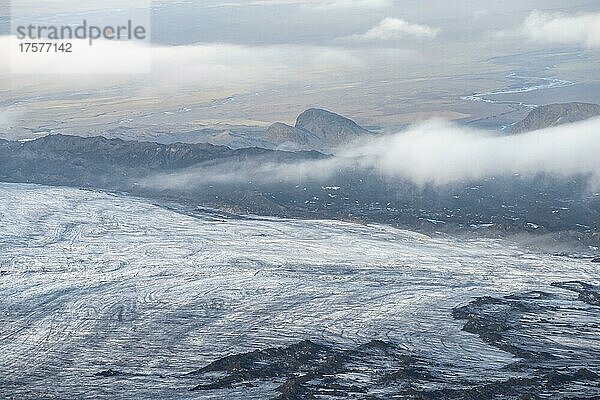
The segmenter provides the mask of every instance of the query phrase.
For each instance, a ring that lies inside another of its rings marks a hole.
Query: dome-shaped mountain
[[[364,135],[369,135],[372,133],[361,127],[353,121],[347,118],[329,111],[321,109],[311,108],[299,115],[296,122],[296,128],[306,131],[311,133],[323,141],[328,146],[336,146],[346,144]]]

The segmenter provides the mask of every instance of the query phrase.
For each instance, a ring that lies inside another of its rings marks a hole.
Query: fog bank
[[[224,163],[205,167],[201,166],[175,174],[154,176],[147,179],[141,184],[162,189],[171,188],[192,188],[205,185],[229,183],[274,183],[279,181],[298,182],[305,180],[324,180],[338,173],[351,170],[374,173],[390,179],[407,180],[419,186],[428,184],[439,186],[494,177],[517,175],[531,177],[543,174],[559,178],[565,178],[586,175],[594,187],[600,186],[600,117],[586,121],[517,135],[504,135],[493,132],[472,129],[442,120],[433,120],[417,125],[396,134],[366,139],[337,150],[332,157],[322,160],[287,163],[251,162]]]

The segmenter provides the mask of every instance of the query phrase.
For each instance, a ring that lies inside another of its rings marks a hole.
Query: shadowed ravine
[[[232,219],[216,214],[183,215],[128,197],[72,189],[2,184],[0,192],[0,374],[0,397],[19,399],[146,399],[293,399],[326,398],[382,399],[394,398],[451,399],[592,398],[599,395],[600,351],[597,277],[600,265],[591,260],[529,252],[508,241],[490,239],[460,240],[449,237],[432,237],[379,225],[362,225],[331,221],[306,221],[271,219]]]

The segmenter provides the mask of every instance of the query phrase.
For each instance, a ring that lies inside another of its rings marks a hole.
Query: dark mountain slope
[[[524,120],[517,123],[511,127],[510,132],[515,134],[547,128],[580,121],[595,117],[600,115],[600,105],[587,103],[575,103],[570,103],[543,105],[532,110]]]
[[[192,167],[203,163],[219,161],[236,162],[248,160],[257,160],[283,163],[300,159],[325,157],[318,152],[305,152],[291,153],[258,148],[232,149],[227,147],[207,144],[188,144],[178,143],[166,145],[147,142],[125,141],[118,139],[108,139],[101,137],[84,138],[75,136],[51,135],[34,141],[24,142],[0,141],[0,180],[12,182],[26,182],[55,185],[94,187],[109,189],[129,189],[136,179],[142,178],[154,173],[165,173]]]
[[[328,145],[333,147],[345,144],[357,139],[362,136],[371,135],[371,132],[361,127],[353,121],[340,115],[321,109],[310,108],[299,115],[296,122],[296,128],[310,132],[322,140]]]

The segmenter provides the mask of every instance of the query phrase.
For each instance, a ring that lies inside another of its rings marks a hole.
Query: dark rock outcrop
[[[581,365],[584,356],[595,360],[600,358],[600,346],[592,332],[600,320],[596,307],[585,308],[584,305],[600,306],[600,287],[583,282],[553,282],[552,287],[578,293],[578,298],[574,299],[561,291],[546,292],[534,291],[497,298],[493,297],[480,297],[461,307],[456,307],[453,311],[453,318],[466,321],[463,330],[478,335],[484,342],[522,358],[522,365],[543,365],[548,368],[566,368],[572,365]],[[560,340],[565,334],[577,336],[577,341],[569,342]]]
[[[600,105],[587,103],[580,103],[575,102],[568,103],[544,105],[536,108],[530,112],[528,116],[523,120],[513,125],[510,129],[510,133],[520,133],[542,129],[580,121],[595,117],[600,115]]]
[[[299,115],[296,121],[296,125],[292,126],[279,122],[272,124],[267,130],[264,135],[264,139],[274,144],[278,149],[295,151],[296,150],[326,150],[334,148],[338,146],[350,143],[363,136],[373,134],[361,127],[353,121],[347,118],[335,113],[321,109],[310,108]]]
[[[110,369],[104,371],[102,371],[95,374],[95,376],[100,377],[108,378],[109,377],[113,377],[117,376],[124,375],[122,372]]]
[[[570,386],[579,387],[594,387],[598,382],[598,375],[584,367],[573,371],[569,370],[559,371],[540,371],[533,377],[516,377],[503,381],[492,382],[482,385],[473,386],[458,390],[454,389],[441,389],[426,393],[414,399],[459,400],[502,399],[514,399],[535,400],[545,398],[568,399],[582,399],[588,397],[571,397],[563,396],[564,392],[570,391]]]
[[[553,283],[553,286],[557,287],[574,292],[579,294],[578,299],[583,302],[596,306],[600,306],[600,286],[596,286],[582,282],[573,281],[575,282],[565,282]]]
[[[595,334],[600,319],[597,312],[599,287],[581,282],[552,283],[553,287],[579,293],[579,298],[575,299],[557,290],[551,292],[533,291],[498,298],[492,297],[481,297],[453,310],[454,318],[466,321],[463,330],[477,335],[486,343],[521,358],[506,369],[519,374],[504,381],[493,382],[483,385],[477,385],[465,390],[439,390],[435,392],[446,399],[539,398],[595,398],[600,395],[600,378],[598,364],[600,357],[600,347]]]
[[[349,350],[338,349],[330,345],[314,343],[308,339],[285,347],[259,350],[248,353],[231,355],[215,361],[201,369],[189,375],[204,382],[191,389],[195,391],[207,391],[223,389],[251,387],[258,385],[270,386],[274,384],[279,395],[274,398],[280,400],[307,399],[328,396],[340,398],[375,399],[380,398],[367,393],[372,389],[389,387],[410,388],[409,382],[429,381],[434,378],[422,367],[419,359],[405,354],[393,344],[376,340]]]
[[[438,362],[433,355],[414,355],[401,343],[374,340],[353,348],[341,348],[329,343],[317,343],[306,340],[284,347],[270,348],[232,355],[219,359],[192,373],[187,376],[198,384],[191,390],[208,392],[212,397],[224,390],[233,390],[237,393],[273,393],[261,397],[280,400],[328,398],[348,398],[366,400],[378,400],[397,398],[418,400],[531,399],[545,398],[568,399],[597,398],[600,394],[600,371],[598,364],[600,349],[595,333],[599,320],[595,300],[589,301],[598,291],[598,287],[581,282],[554,283],[547,291],[535,290],[499,298],[488,296],[478,298],[453,310],[453,318],[466,321],[463,330],[477,335],[487,344],[515,355],[519,359],[497,371],[497,378],[491,379],[445,372],[452,364]],[[580,293],[578,300],[558,288]]]

